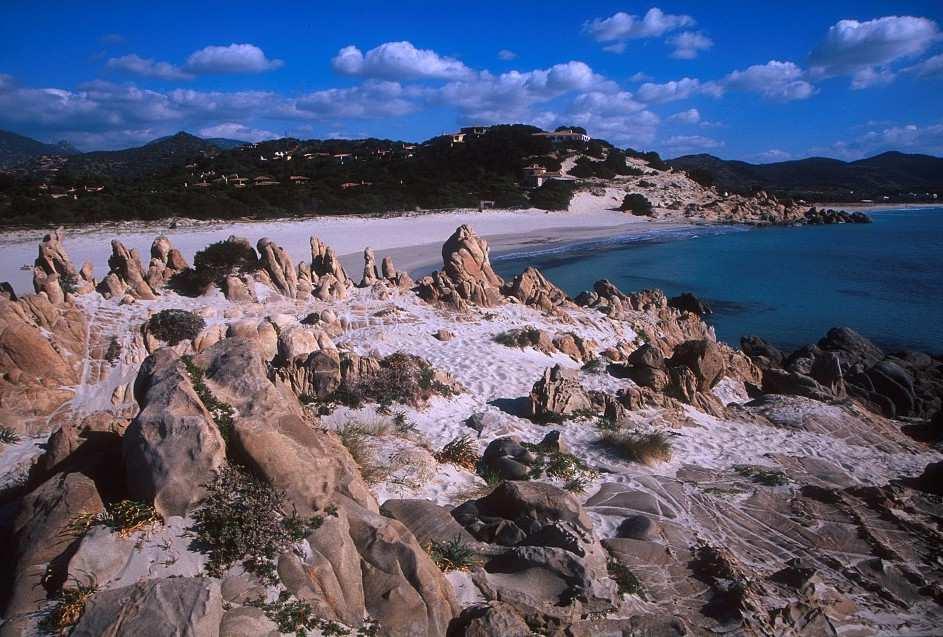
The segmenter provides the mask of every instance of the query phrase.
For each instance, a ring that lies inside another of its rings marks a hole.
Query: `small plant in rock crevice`
[[[152,505],[132,500],[123,500],[106,505],[105,511],[94,513],[80,513],[73,518],[68,527],[71,535],[81,537],[94,526],[101,525],[106,526],[118,533],[122,537],[127,537],[139,531],[147,530],[155,525],[163,523],[163,519]]]
[[[39,623],[39,628],[44,634],[57,635],[64,635],[71,631],[72,627],[76,625],[84,613],[87,602],[98,590],[97,585],[86,585],[76,584],[75,586],[65,587],[54,598],[53,604],[45,613]]]
[[[12,428],[4,426],[0,426],[0,444],[14,444],[20,441],[20,436]]]
[[[462,541],[460,537],[456,537],[443,542],[433,541],[426,547],[426,551],[438,567],[444,572],[456,570],[464,571],[468,570],[477,564],[474,550]]]
[[[375,484],[384,480],[389,476],[392,469],[379,461],[376,446],[373,438],[387,434],[389,425],[385,422],[379,421],[372,424],[356,420],[352,420],[334,430],[342,443],[360,469],[361,475],[368,484]]]
[[[582,371],[593,374],[601,374],[605,372],[606,368],[605,362],[600,357],[593,357],[586,362],[582,367]]]
[[[547,448],[539,443],[522,443],[523,446],[535,455],[535,460],[530,466],[530,478],[535,480],[545,476],[563,480],[565,489],[572,492],[581,493],[588,487],[589,483],[597,477],[598,473],[587,465],[583,460],[571,454],[561,451]]]
[[[190,530],[195,537],[193,548],[208,555],[206,570],[210,576],[218,577],[232,565],[239,563],[248,571],[257,575],[265,582],[273,584],[277,581],[274,561],[280,554],[294,549],[294,545],[323,524],[324,518],[320,514],[303,519],[287,501],[284,494],[239,468],[228,466],[220,469],[213,481],[206,485],[207,493],[192,515],[194,523]]]
[[[217,427],[228,449],[232,439],[235,410],[231,405],[217,399],[205,383],[203,370],[194,363],[191,357],[184,355],[181,359],[191,380],[194,390],[209,413],[214,423]]]
[[[609,575],[617,585],[619,593],[623,595],[638,595],[645,599],[644,591],[640,581],[630,569],[614,558],[610,558],[607,564]]]
[[[248,605],[261,609],[269,619],[277,625],[280,633],[302,637],[306,637],[312,631],[317,631],[325,637],[335,637],[352,635],[351,630],[343,624],[317,616],[309,602],[295,598],[288,591],[283,589],[275,600],[267,603],[264,599],[259,599],[249,602]],[[359,637],[373,637],[379,633],[379,623],[367,618],[355,634]]]
[[[783,471],[774,468],[755,465],[736,465],[734,468],[735,472],[744,477],[750,478],[754,482],[768,486],[783,486],[789,484],[789,480]]]

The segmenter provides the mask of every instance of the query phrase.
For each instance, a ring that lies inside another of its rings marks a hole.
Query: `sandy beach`
[[[211,243],[222,240],[233,234],[246,237],[253,243],[266,236],[284,247],[296,262],[310,258],[309,237],[315,235],[335,247],[348,271],[358,276],[363,267],[362,252],[368,246],[375,250],[379,258],[391,255],[397,267],[414,273],[428,271],[441,264],[441,245],[459,225],[468,224],[489,241],[494,255],[537,248],[550,249],[563,244],[635,235],[682,227],[675,223],[655,222],[598,206],[581,206],[568,212],[520,211],[503,210],[439,212],[378,218],[342,216],[227,222],[184,220],[171,230],[168,221],[94,225],[66,229],[66,248],[75,263],[92,262],[97,278],[107,273],[111,239],[118,239],[130,249],[138,249],[146,262],[154,237],[165,233],[191,262],[194,254]],[[38,245],[47,230],[15,230],[0,235],[0,268],[17,292],[32,292],[32,272],[22,266],[32,266]]]

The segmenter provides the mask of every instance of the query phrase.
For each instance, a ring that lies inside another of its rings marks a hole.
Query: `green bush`
[[[545,210],[567,210],[573,195],[575,186],[569,182],[554,180],[549,180],[531,193],[530,202],[533,207]]]
[[[620,210],[631,212],[631,213],[638,216],[652,216],[652,204],[644,195],[637,193],[630,193],[625,196]]]
[[[317,515],[303,520],[286,501],[284,494],[241,469],[231,466],[221,468],[211,483],[204,485],[208,492],[193,514],[194,525],[190,529],[195,537],[194,548],[209,555],[205,570],[210,576],[217,577],[234,564],[241,563],[246,570],[255,574],[270,584],[277,583],[275,561],[279,555],[292,549],[294,544],[302,540],[323,523],[323,518]]]
[[[147,330],[153,335],[172,346],[176,345],[182,341],[195,339],[205,327],[205,321],[195,313],[179,309],[166,309],[160,311],[151,317],[147,323]]]
[[[432,542],[426,549],[435,564],[444,572],[456,570],[466,571],[476,564],[475,554],[472,548],[465,544],[459,536],[453,539],[443,542]]]
[[[171,287],[181,293],[191,295],[201,295],[212,284],[221,285],[228,276],[246,274],[254,272],[259,268],[258,258],[255,250],[249,244],[232,238],[214,243],[196,253],[192,267],[175,275],[170,283]]]

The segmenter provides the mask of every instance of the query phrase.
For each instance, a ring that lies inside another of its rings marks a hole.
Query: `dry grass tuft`
[[[47,634],[66,634],[76,625],[83,615],[87,602],[97,591],[98,587],[94,585],[77,585],[71,588],[63,588],[56,597],[53,605],[44,616],[40,622],[40,629]]]
[[[452,440],[443,447],[443,449],[435,454],[435,459],[441,463],[450,463],[470,471],[474,472],[480,459],[477,450],[477,445],[470,435],[463,435]]]
[[[671,443],[663,432],[646,433],[625,431],[616,431],[608,430],[603,432],[600,439],[601,443],[613,449],[623,458],[630,461],[644,464],[650,466],[660,462],[666,462],[671,459],[672,451]]]

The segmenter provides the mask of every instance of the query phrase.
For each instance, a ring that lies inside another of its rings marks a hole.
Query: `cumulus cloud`
[[[753,65],[744,70],[734,71],[726,77],[724,83],[728,88],[753,92],[757,93],[769,99],[786,101],[806,99],[815,92],[815,87],[805,79],[805,72],[794,63],[773,60],[763,65]]]
[[[938,155],[943,154],[943,123],[927,124],[917,124],[912,123],[903,125],[891,125],[883,128],[870,130],[851,140],[840,140],[828,147],[811,149],[814,152],[822,153],[850,160],[857,159],[891,150]]]
[[[698,135],[680,135],[670,137],[663,141],[661,145],[671,153],[688,153],[694,151],[702,151],[716,149],[724,146],[724,142],[716,139]]]
[[[422,95],[422,90],[405,88],[397,82],[371,80],[355,87],[339,89],[327,89],[306,94],[285,105],[284,115],[322,119],[334,119],[384,117],[396,117],[409,114],[417,110],[419,106],[416,99]]]
[[[636,92],[637,98],[643,102],[662,103],[686,99],[694,95],[700,94],[716,97],[723,95],[724,89],[718,82],[702,82],[697,79],[684,77],[680,80],[667,82],[659,84],[647,82],[641,85]]]
[[[255,142],[277,138],[278,135],[270,131],[259,129],[251,128],[243,124],[235,122],[227,122],[202,128],[198,131],[200,136],[207,138],[225,138],[234,139],[242,141]]]
[[[920,77],[939,77],[943,76],[943,54],[937,54],[923,61],[904,70],[907,72],[915,74]]]
[[[792,157],[791,153],[780,149],[773,148],[756,154],[756,158],[762,162],[769,163],[785,161]]]
[[[194,76],[169,63],[156,61],[148,58],[143,58],[135,54],[130,54],[123,56],[109,59],[106,64],[107,69],[130,73],[141,76],[167,80],[192,80]]]
[[[935,22],[926,18],[909,16],[887,16],[868,21],[842,20],[830,27],[823,41],[815,48],[810,56],[811,71],[817,77],[852,76],[852,88],[858,89],[885,84],[893,80],[892,64],[902,59],[919,55],[940,39],[940,29]]]
[[[184,67],[187,71],[198,74],[218,74],[261,73],[279,68],[284,64],[282,60],[267,58],[263,50],[253,44],[231,44],[227,46],[208,46],[191,54],[188,58]]]
[[[678,122],[685,124],[698,124],[701,120],[700,112],[695,107],[687,110],[676,113],[672,115],[668,118],[668,121]]]
[[[700,52],[711,48],[715,42],[701,32],[684,31],[668,38],[667,43],[675,48],[670,57],[678,59],[693,59],[697,57]]]
[[[583,30],[598,42],[622,42],[633,39],[654,38],[660,37],[671,31],[694,25],[695,21],[691,16],[666,14],[657,7],[653,7],[642,17],[622,12],[618,12],[607,18],[602,19],[598,18],[584,23]]]
[[[649,82],[653,80],[653,77],[643,72],[638,72],[629,77],[629,81],[634,82]]]
[[[500,60],[506,61],[510,61],[515,59],[519,56],[515,52],[508,49],[502,49],[498,51],[497,56]]]
[[[531,109],[535,104],[542,103],[571,92],[595,90],[614,92],[618,90],[614,83],[595,73],[585,62],[571,61],[550,67],[526,72],[511,71],[498,75],[482,72],[465,80],[449,82],[434,92],[438,101],[458,108],[467,119],[482,122],[533,121]]]
[[[473,72],[459,60],[453,58],[441,56],[434,51],[426,49],[418,49],[408,41],[384,43],[364,54],[360,49],[353,45],[342,48],[332,60],[332,66],[338,73],[349,75],[391,80],[420,79],[458,79],[471,76]]]

